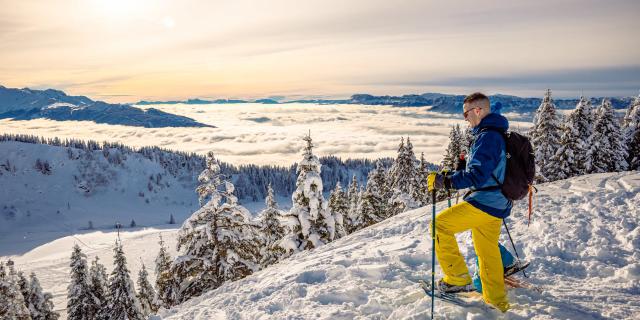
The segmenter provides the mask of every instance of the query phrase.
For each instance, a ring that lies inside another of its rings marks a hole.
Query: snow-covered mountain
[[[50,89],[44,90],[34,90],[26,88],[21,89],[7,88],[0,85],[0,119],[11,118],[17,120],[25,120],[42,118],[60,121],[75,120],[85,120],[99,123],[146,127],[150,128],[167,127],[212,127],[211,125],[203,124],[187,117],[175,115],[151,108],[145,110],[128,105],[116,104],[110,104],[99,101],[95,101],[83,96],[68,96],[62,91]]]
[[[511,319],[637,319],[640,312],[640,172],[625,172],[588,175],[538,186],[531,225],[527,227],[525,202],[518,203],[509,221],[511,232],[521,256],[532,262],[528,270],[532,283],[542,289],[542,293],[529,289],[511,289],[508,294],[513,308],[506,314]],[[303,252],[236,282],[229,282],[219,288],[159,314],[159,319],[426,319],[430,313],[430,299],[423,294],[416,281],[429,278],[431,263],[431,245],[428,228],[431,218],[431,207],[406,212],[312,251]],[[63,311],[65,307],[71,249],[74,243],[79,243],[90,260],[97,256],[111,270],[116,231],[94,231],[62,238],[36,248],[25,254],[13,257],[19,270],[36,273],[44,289],[53,293],[56,310]],[[157,235],[162,234],[170,249],[174,249],[176,230],[165,225],[152,228],[126,230],[121,236],[134,282],[142,261],[149,269],[159,248]],[[498,317],[497,312],[477,308],[465,309],[436,300],[436,313],[440,319],[481,319]],[[474,259],[470,233],[458,236],[462,252],[472,267]],[[438,212],[447,206],[445,202],[437,205]]]

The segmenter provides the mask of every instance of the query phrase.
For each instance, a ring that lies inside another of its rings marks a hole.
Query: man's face
[[[482,118],[481,119],[482,107],[475,103],[474,103],[469,104],[467,103],[463,105],[463,114],[465,121],[467,121],[472,128],[477,126],[480,122]]]

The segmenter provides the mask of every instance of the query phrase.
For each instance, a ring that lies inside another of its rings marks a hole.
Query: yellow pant
[[[462,202],[441,212],[436,218],[436,244],[435,249],[437,258],[444,273],[444,282],[455,285],[465,285],[471,283],[471,278],[466,263],[459,250],[455,234],[468,230],[472,230],[472,237],[479,264],[479,273],[482,284],[484,300],[505,312],[509,306],[504,286],[503,269],[498,243],[502,220],[486,213],[466,202]]]

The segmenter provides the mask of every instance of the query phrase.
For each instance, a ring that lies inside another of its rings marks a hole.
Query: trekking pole
[[[506,230],[510,241],[514,250],[517,260],[520,261],[520,259],[517,250],[506,223],[505,219],[503,219],[503,224]],[[528,278],[524,269],[523,268],[522,272],[525,278]]]
[[[435,239],[436,217],[436,192],[435,187],[432,191],[432,259],[431,290],[431,319],[434,319],[434,313],[435,291]]]

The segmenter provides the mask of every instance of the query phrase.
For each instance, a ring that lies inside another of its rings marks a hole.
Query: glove
[[[428,191],[431,192],[435,190],[443,189],[443,188],[447,189],[451,189],[451,185],[449,177],[447,175],[448,172],[444,171],[443,173],[439,173],[433,172],[428,175],[427,184],[428,182]]]

